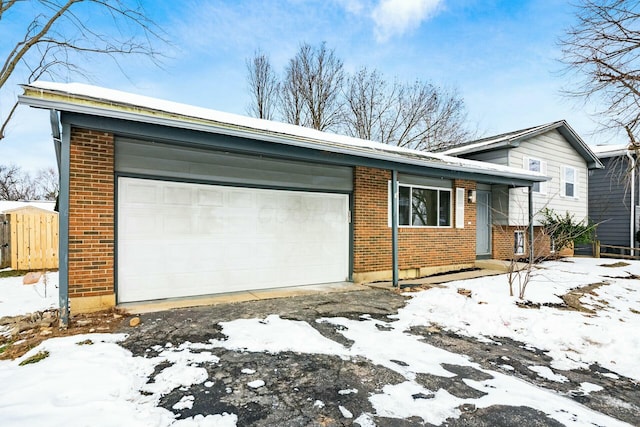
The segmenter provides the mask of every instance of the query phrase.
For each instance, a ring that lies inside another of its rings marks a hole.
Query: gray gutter
[[[425,158],[412,158],[402,154],[388,151],[378,151],[372,148],[350,146],[292,135],[259,130],[251,130],[232,124],[223,125],[195,123],[183,120],[149,115],[143,115],[133,112],[107,109],[88,105],[45,99],[38,97],[21,95],[17,97],[20,103],[37,108],[51,109],[101,117],[107,117],[129,121],[153,124],[208,133],[212,133],[251,139],[316,150],[320,150],[324,147],[334,153],[373,159],[395,163],[411,165],[449,171],[486,176],[487,182],[491,182],[493,176],[511,179],[526,183],[547,181],[549,177],[535,176],[530,174],[487,169],[483,167],[474,168],[467,165],[454,164]]]

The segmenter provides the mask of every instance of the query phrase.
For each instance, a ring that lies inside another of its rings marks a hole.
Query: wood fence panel
[[[625,259],[640,260],[640,248],[601,244],[601,242],[597,241],[594,244],[594,257],[599,258],[618,258]],[[616,252],[603,252],[602,249],[613,249],[618,251]]]
[[[58,268],[58,224],[57,215],[42,213],[11,213],[11,268],[24,270],[53,269]]]
[[[11,266],[10,240],[10,234],[9,215],[0,214],[0,268],[6,268]]]

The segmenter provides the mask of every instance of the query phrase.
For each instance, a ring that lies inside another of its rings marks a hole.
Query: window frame
[[[539,158],[535,157],[523,156],[523,168],[528,171],[534,172],[538,172],[544,175],[548,174],[547,173],[547,162]],[[531,188],[534,194],[540,194],[545,195],[547,192],[546,186],[546,182],[535,182]],[[531,169],[531,161],[538,162],[540,171],[536,171]],[[526,192],[528,191],[528,187],[524,187],[522,191]],[[538,190],[535,189],[537,185]]]
[[[514,233],[514,244],[513,249],[514,255],[525,255],[526,253],[526,235],[524,230],[515,230]],[[521,247],[517,244],[520,242],[522,243],[521,249],[522,247],[521,251],[518,251],[519,247]],[[523,236],[520,238],[516,237],[519,235]]]
[[[578,187],[577,185],[578,177],[578,170],[575,166],[562,165],[561,172],[562,173],[561,180],[561,196],[572,199],[578,199],[577,191]],[[573,195],[567,195],[567,188],[566,186],[570,183],[573,187]],[[573,181],[571,182],[567,180],[567,171],[573,171]]]
[[[400,187],[409,188],[409,216],[410,224],[400,224],[400,200],[398,200],[398,210],[397,214],[398,218],[398,228],[453,228],[453,211],[455,207],[453,204],[453,188],[439,187],[408,184],[398,182],[398,194],[400,194]],[[436,195],[437,205],[435,210],[437,214],[437,225],[413,225],[413,205],[411,202],[413,198],[413,189],[436,191]],[[441,194],[444,192],[448,193],[448,214],[447,221],[448,225],[439,225],[441,221],[440,211],[441,205]],[[389,195],[389,207],[388,211],[389,215],[389,224],[391,227],[391,191]],[[391,186],[388,187],[391,190]]]

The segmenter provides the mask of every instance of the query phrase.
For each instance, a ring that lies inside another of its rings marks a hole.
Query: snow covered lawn
[[[553,367],[559,369],[586,368],[589,364],[596,363],[612,371],[640,381],[640,365],[637,360],[640,347],[640,279],[640,261],[624,261],[621,267],[606,267],[602,265],[614,265],[619,260],[584,258],[572,258],[567,261],[546,262],[534,269],[524,299],[541,305],[539,309],[523,309],[515,305],[517,298],[509,297],[507,276],[489,277],[450,283],[445,287],[418,293],[397,316],[399,328],[406,329],[414,325],[437,324],[456,333],[487,340],[493,336],[511,338],[547,352],[554,360]],[[583,306],[596,312],[591,314],[548,307],[543,304],[562,304],[561,297],[571,289],[600,282],[604,284],[580,299]],[[459,287],[472,290],[471,298],[460,297],[456,292]]]
[[[202,366],[217,366],[220,360],[212,351],[221,348],[237,351],[276,353],[287,351],[309,354],[327,354],[342,360],[365,359],[394,371],[404,378],[402,382],[388,385],[368,396],[373,412],[359,412],[354,408],[339,406],[342,416],[361,426],[375,426],[375,416],[398,418],[419,417],[425,422],[439,424],[448,418],[460,416],[463,404],[483,408],[495,405],[526,406],[542,411],[555,420],[569,426],[628,425],[592,410],[567,397],[497,371],[484,369],[466,357],[425,343],[420,336],[409,333],[409,327],[434,325],[485,341],[497,337],[508,337],[546,352],[553,359],[552,368],[559,370],[581,368],[596,363],[612,371],[611,376],[625,376],[640,382],[637,353],[640,345],[640,284],[640,261],[617,267],[602,267],[617,260],[578,258],[564,262],[545,262],[536,269],[525,297],[541,308],[521,308],[516,305],[517,298],[509,296],[506,275],[449,283],[444,287],[413,293],[406,306],[388,321],[377,320],[363,312],[360,320],[332,317],[317,319],[318,323],[332,325],[353,344],[348,346],[329,339],[307,322],[282,319],[275,314],[259,319],[240,319],[221,323],[222,333],[229,338],[197,343],[158,343],[148,357],[137,357],[117,344],[126,338],[124,334],[94,334],[50,339],[15,361],[0,361],[0,383],[11,386],[0,400],[0,421],[3,426],[46,425],[83,425],[104,426],[119,425],[142,426],[232,426],[237,424],[237,414],[195,415],[185,419],[176,419],[181,410],[193,407],[199,397],[189,394],[189,387],[198,383],[210,388],[214,381]],[[442,389],[429,391],[415,379],[422,373],[448,378],[456,375],[442,365],[465,366],[480,372],[488,379],[464,380],[466,385],[484,393],[480,398],[459,398]],[[580,299],[585,307],[594,310],[594,314],[560,309],[561,297],[571,289],[600,282],[604,284]],[[161,397],[176,389],[184,390],[186,395],[169,410],[158,406]],[[567,381],[562,375],[544,366],[529,366],[538,375],[553,381]],[[24,303],[0,293],[3,312],[15,312]],[[273,379],[265,376],[247,382],[248,387],[263,391]],[[580,391],[587,394],[599,391],[599,386],[585,382],[580,385]],[[38,362],[20,366],[22,362],[43,351],[49,355]],[[310,400],[309,405],[320,409],[326,404],[320,400]],[[457,294],[458,287],[471,290],[471,297]],[[1,279],[0,292],[11,287],[5,283],[16,279]],[[344,394],[358,393],[358,389],[347,389]]]
[[[52,308],[57,308],[58,304],[58,272],[48,272],[45,277],[41,277],[38,283],[30,285],[23,285],[23,277],[9,277],[0,279],[0,317],[25,314],[37,311],[42,311]]]

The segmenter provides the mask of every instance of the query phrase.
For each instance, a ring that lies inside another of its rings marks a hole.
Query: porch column
[[[397,170],[392,170],[391,193],[391,197],[392,239],[392,282],[394,287],[399,287],[398,258],[398,191]]]
[[[531,265],[534,261],[534,230],[533,219],[534,215],[533,202],[533,186],[529,186],[528,195],[528,200],[529,222],[529,259]]]

